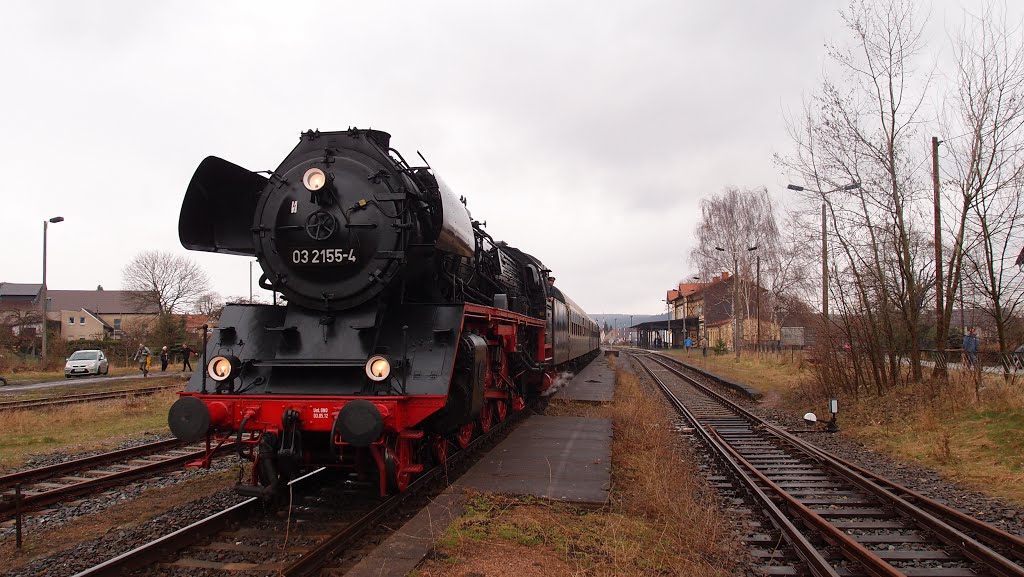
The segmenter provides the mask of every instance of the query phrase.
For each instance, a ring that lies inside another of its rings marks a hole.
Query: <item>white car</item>
[[[65,367],[65,374],[66,378],[70,378],[74,376],[87,375],[93,374],[98,375],[109,373],[109,363],[103,352],[99,350],[81,350],[72,354],[67,360]]]

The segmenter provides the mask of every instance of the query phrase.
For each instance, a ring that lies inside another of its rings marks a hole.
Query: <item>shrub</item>
[[[719,338],[715,344],[713,348],[713,352],[717,355],[721,355],[727,353],[728,349],[727,345],[723,339]]]

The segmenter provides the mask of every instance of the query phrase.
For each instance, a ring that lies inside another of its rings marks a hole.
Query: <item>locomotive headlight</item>
[[[241,368],[241,364],[237,357],[220,355],[211,359],[207,366],[207,374],[215,381],[220,382],[232,379],[237,376]]]
[[[384,357],[379,355],[375,355],[368,360],[365,366],[366,375],[372,380],[376,382],[379,382],[387,379],[390,374],[391,368],[389,361]]]
[[[323,188],[327,181],[327,176],[322,169],[314,167],[309,169],[304,174],[303,179],[303,184],[307,190],[314,192]]]

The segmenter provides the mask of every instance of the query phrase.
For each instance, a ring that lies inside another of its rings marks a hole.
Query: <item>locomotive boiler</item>
[[[207,440],[207,457],[193,465],[208,466],[215,447],[232,440],[252,465],[250,479],[236,488],[243,494],[269,497],[277,494],[283,482],[312,467],[335,467],[378,483],[381,494],[403,490],[415,475],[445,459],[453,446],[463,447],[551,386],[557,373],[593,358],[599,346],[599,329],[573,301],[549,284],[549,271],[538,259],[493,238],[470,215],[465,205],[428,166],[412,166],[390,144],[390,135],[382,131],[353,129],[336,132],[308,131],[275,171],[253,172],[216,157],[207,157],[198,167],[185,193],[179,220],[179,238],[186,249],[256,257],[262,270],[260,286],[275,293],[275,304],[233,304],[225,307],[203,350],[204,369],[194,374],[168,414],[172,434],[185,441]]]

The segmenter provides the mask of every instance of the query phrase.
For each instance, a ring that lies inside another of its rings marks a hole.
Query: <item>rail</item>
[[[676,408],[690,420],[707,446],[724,462],[745,485],[800,558],[815,575],[834,575],[834,569],[824,567],[805,545],[818,540],[794,536],[792,524],[778,518],[772,496],[801,519],[804,525],[840,551],[843,557],[864,567],[870,575],[904,576],[899,564],[912,561],[966,563],[961,573],[954,569],[945,574],[973,574],[969,564],[976,563],[995,575],[1024,576],[1024,568],[1010,559],[1023,562],[1024,540],[860,468],[856,467],[756,416],[713,389],[694,380],[673,366],[682,364],[671,358],[637,355],[638,362]],[[651,365],[679,378],[692,403],[701,408],[697,414],[689,410]],[[886,533],[895,526],[906,529],[909,522],[920,533],[919,550],[901,551],[895,548],[907,538],[903,533]],[[892,550],[869,549],[865,544],[885,543],[887,538],[895,543]],[[849,535],[840,526],[847,528],[868,528],[863,535]],[[957,550],[958,554],[946,554],[945,549]],[[988,546],[999,548],[1005,555]]]

